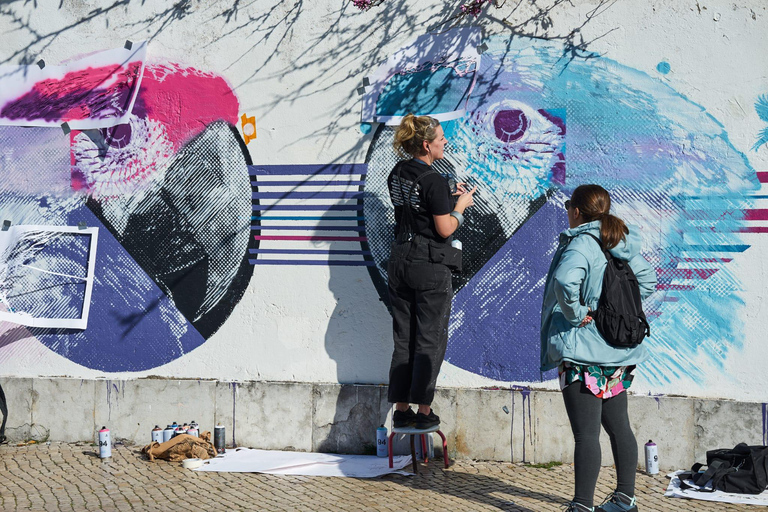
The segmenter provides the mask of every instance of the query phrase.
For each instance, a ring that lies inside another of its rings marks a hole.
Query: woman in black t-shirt
[[[430,168],[433,161],[443,158],[443,151],[447,142],[439,122],[431,117],[408,114],[402,121],[395,134],[394,150],[402,156],[409,155],[411,159],[399,162],[390,174],[388,184],[391,199],[395,207],[396,239],[388,265],[388,285],[393,318],[394,349],[391,363],[388,399],[397,405],[392,419],[395,429],[411,426],[423,429],[439,425],[440,419],[431,409],[436,382],[446,349],[452,296],[451,271],[443,262],[442,255],[449,251],[453,233],[462,225],[464,209],[472,205],[476,187],[467,193],[464,183],[459,183],[453,197],[447,180]],[[419,405],[417,414],[410,407],[411,403]]]

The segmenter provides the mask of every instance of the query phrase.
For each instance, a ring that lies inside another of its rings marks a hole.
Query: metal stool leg
[[[426,434],[422,434],[420,435],[421,441],[422,451],[425,465],[427,465],[429,460],[428,457],[427,445],[426,438]]]
[[[410,441],[410,446],[411,450],[412,460],[413,469],[414,473],[418,473],[418,470],[416,457],[414,443],[414,436],[415,435],[411,434],[409,435]]]
[[[449,468],[449,460],[448,455],[447,442],[446,438],[443,433],[439,430],[437,430],[437,432],[442,439],[443,443],[443,451],[445,468]]]

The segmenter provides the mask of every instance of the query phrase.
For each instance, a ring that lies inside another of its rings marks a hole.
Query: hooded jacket
[[[607,261],[597,241],[582,233],[589,232],[600,239],[600,221],[593,221],[564,231],[560,234],[559,243],[548,273],[545,286],[541,318],[541,370],[545,371],[558,366],[562,361],[610,366],[636,365],[648,358],[645,343],[633,348],[619,348],[608,345],[592,322],[583,327],[578,327],[586,316],[589,309],[596,310],[602,290],[602,283]],[[655,290],[656,280],[655,271],[640,254],[641,240],[636,228],[629,226],[629,234],[610,251],[613,256],[628,262],[638,280],[641,296],[644,300]]]

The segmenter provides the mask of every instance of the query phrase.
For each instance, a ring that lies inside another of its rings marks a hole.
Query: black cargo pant
[[[394,350],[391,363],[388,397],[390,403],[402,402],[429,405],[433,402],[437,377],[446,351],[452,295],[451,273],[446,265],[429,262],[429,244],[425,241],[394,245],[388,265],[388,286],[393,319]]]

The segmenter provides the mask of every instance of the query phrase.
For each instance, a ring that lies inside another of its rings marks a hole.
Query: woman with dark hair
[[[610,197],[607,191],[598,185],[580,185],[565,204],[570,228],[562,233],[546,280],[541,322],[541,371],[557,367],[561,389],[574,437],[575,494],[567,510],[571,512],[637,512],[634,490],[638,448],[627,414],[627,390],[631,384],[635,367],[648,357],[645,344],[632,348],[618,348],[608,344],[593,323],[592,312],[597,310],[607,261],[600,245],[590,234],[600,239],[603,245],[615,257],[628,262],[638,281],[643,300],[655,290],[656,279],[654,270],[640,254],[641,242],[638,231],[610,213]],[[593,497],[601,463],[599,437],[601,424],[609,435],[617,474],[617,487],[601,506],[593,508]]]
[[[431,409],[437,377],[446,351],[452,295],[451,270],[460,267],[461,252],[451,246],[452,235],[462,224],[464,210],[472,205],[475,188],[466,193],[464,183],[458,183],[456,192],[452,193],[447,179],[432,169],[432,162],[443,158],[443,151],[447,141],[439,122],[432,117],[409,114],[404,117],[395,134],[394,147],[398,155],[411,157],[397,163],[388,178],[388,187],[395,210],[395,240],[387,268],[389,293],[393,323],[394,349],[391,364],[388,397],[390,402],[396,404],[392,424],[397,428],[412,426],[423,429],[439,425],[440,419]],[[417,414],[410,407],[410,403],[418,404]]]

